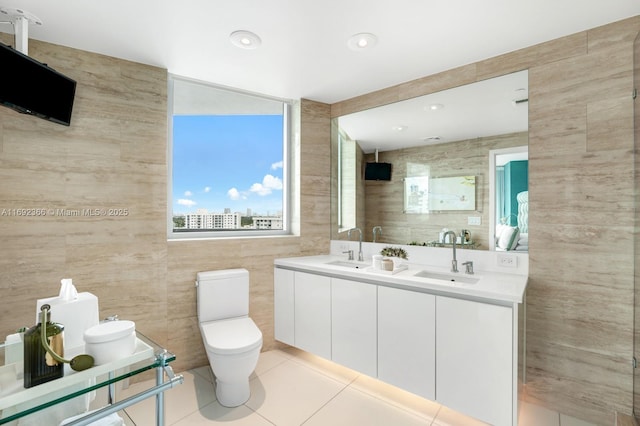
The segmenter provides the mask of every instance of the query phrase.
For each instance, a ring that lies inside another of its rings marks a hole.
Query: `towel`
[[[124,426],[124,420],[116,413],[108,415],[89,424],[93,426]],[[64,420],[60,423],[60,426],[63,426],[73,421],[92,413],[98,410],[94,410],[79,415],[68,418]]]

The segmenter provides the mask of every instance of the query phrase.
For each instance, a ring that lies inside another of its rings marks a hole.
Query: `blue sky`
[[[206,209],[212,213],[221,213],[226,208],[244,213],[250,208],[254,214],[274,214],[282,210],[282,186],[283,134],[282,129],[283,117],[279,115],[178,116],[173,117],[173,214],[194,212],[198,209]]]

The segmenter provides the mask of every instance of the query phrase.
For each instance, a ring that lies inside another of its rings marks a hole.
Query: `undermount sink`
[[[363,269],[369,265],[359,262],[344,261],[338,260],[334,260],[336,261],[332,261],[325,263],[328,265],[338,266],[357,269]]]
[[[463,275],[439,273],[424,270],[415,274],[414,276],[417,277],[429,278],[439,280],[450,282],[454,282],[468,284],[476,284],[479,280],[479,278],[475,278]]]

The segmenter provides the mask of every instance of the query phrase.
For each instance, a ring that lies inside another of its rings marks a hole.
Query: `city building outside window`
[[[291,126],[291,102],[223,88],[192,80],[171,76],[169,82],[169,209],[168,238],[184,238],[283,235],[290,233],[289,210],[289,157]]]

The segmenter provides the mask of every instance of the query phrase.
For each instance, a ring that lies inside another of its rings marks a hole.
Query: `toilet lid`
[[[219,354],[235,354],[249,351],[262,345],[262,334],[251,318],[245,317],[226,320],[213,321],[200,324],[204,342],[207,348],[213,352]]]

